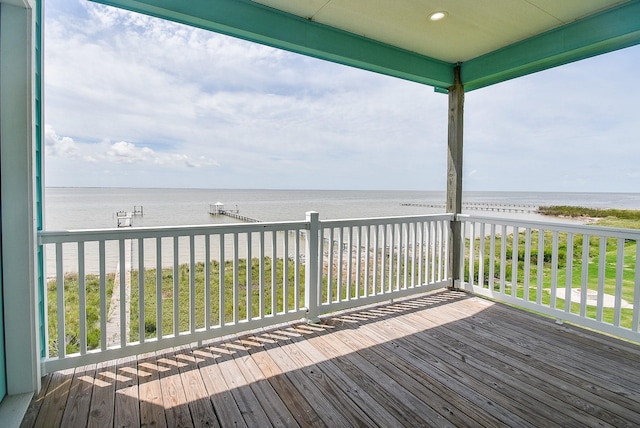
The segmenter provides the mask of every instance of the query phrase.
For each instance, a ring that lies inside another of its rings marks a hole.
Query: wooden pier
[[[512,204],[486,203],[479,202],[475,203],[463,203],[462,210],[479,211],[509,212],[516,213],[537,213],[539,210],[539,206],[532,204]],[[413,206],[417,207],[440,208],[444,210],[446,206],[445,204],[431,204],[409,203],[401,203],[400,206]]]
[[[244,222],[255,223],[259,223],[263,221],[257,219],[246,216],[240,214],[238,209],[234,210],[228,210],[224,209],[224,204],[218,202],[214,204],[210,204],[210,208],[209,211],[210,215],[222,215],[227,216]]]
[[[134,206],[133,211],[129,212],[124,210],[117,211],[115,214],[117,228],[124,227],[133,227],[133,216],[143,216],[143,206]]]

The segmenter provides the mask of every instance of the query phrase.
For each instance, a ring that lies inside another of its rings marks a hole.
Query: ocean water
[[[133,217],[133,227],[147,227],[177,225],[196,225],[238,222],[234,219],[209,215],[209,205],[221,201],[227,209],[238,210],[242,215],[265,221],[280,221],[303,220],[307,211],[318,211],[321,219],[360,218],[399,215],[430,214],[445,212],[443,207],[406,206],[401,204],[444,205],[445,191],[280,190],[184,189],[82,188],[47,188],[45,192],[45,230],[58,230],[109,228],[116,227],[116,211],[132,212],[135,206],[143,206],[144,215]],[[568,205],[605,208],[640,209],[640,193],[562,193],[540,192],[465,192],[462,203],[553,205]],[[469,213],[533,220],[557,221],[558,220],[532,213],[506,213],[469,211]]]
[[[236,219],[208,214],[211,204],[222,201],[226,209],[238,210],[241,215],[265,221],[289,221],[304,220],[307,211],[318,211],[321,219],[359,218],[444,213],[445,192],[431,191],[393,191],[259,190],[150,189],[101,188],[47,188],[45,194],[45,230],[103,229],[117,227],[116,211],[133,212],[134,206],[143,208],[143,216],[133,216],[133,227],[144,227],[238,223]],[[474,192],[464,194],[463,202],[499,205],[574,205],[601,208],[640,208],[640,194],[558,193]],[[580,220],[560,219],[527,212],[467,211],[473,214],[516,219],[570,223],[580,223]],[[64,244],[63,272],[78,272],[78,246],[73,244]],[[85,247],[85,269],[87,273],[99,273],[98,247],[96,242],[88,242]],[[117,241],[107,241],[105,257],[107,272],[117,272],[119,260]],[[56,268],[55,248],[49,244],[45,249],[45,268],[47,278],[55,278]],[[162,265],[168,268],[174,263],[172,241],[165,239],[162,243]],[[138,245],[135,239],[126,242],[127,265],[137,266]],[[144,241],[145,266],[155,266],[155,242]],[[197,236],[195,252],[197,261],[204,261],[204,242]],[[188,263],[189,253],[181,250],[178,263]],[[188,248],[188,238],[181,238],[179,248]],[[225,246],[227,254],[233,254],[230,240]],[[211,257],[217,257],[217,246],[213,245]]]

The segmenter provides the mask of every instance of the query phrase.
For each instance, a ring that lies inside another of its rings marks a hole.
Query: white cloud
[[[120,176],[135,176],[139,185],[163,186],[309,188],[443,189],[446,182],[447,97],[428,87],[309,58],[193,28],[92,3],[67,0],[45,1],[46,120],[51,126],[47,133],[47,185],[87,185],[87,176],[93,176],[93,185],[119,185]],[[627,176],[623,171],[636,171],[634,163],[640,157],[638,109],[634,66],[640,56],[640,47],[468,93],[465,109],[465,190],[634,190],[640,187],[640,177]],[[612,74],[627,91],[614,90],[607,84]],[[74,169],[62,171],[69,159],[76,161]],[[111,173],[97,173],[96,163],[100,164]]]
[[[78,150],[77,146],[73,139],[68,137],[59,137],[51,125],[46,125],[44,133],[45,148],[47,156],[56,157],[63,157],[71,159],[76,159]]]
[[[154,151],[147,147],[137,148],[134,144],[123,141],[111,144],[106,152],[106,157],[116,162],[132,163],[152,160],[155,155]]]
[[[184,171],[201,168],[209,170],[220,166],[217,161],[204,155],[192,155],[173,151],[169,152],[165,151],[159,152],[149,147],[125,141],[112,143],[107,140],[95,143],[79,142],[68,136],[59,136],[55,129],[50,125],[45,125],[45,147],[47,159],[47,172],[54,185],[63,185],[60,177],[72,177],[82,185],[86,185],[87,174],[95,174],[95,164],[100,164],[103,171],[114,170],[121,174],[128,168],[141,169],[148,172],[159,167],[166,170]],[[102,175],[102,179],[109,179],[109,173]],[[78,175],[73,175],[74,170]]]

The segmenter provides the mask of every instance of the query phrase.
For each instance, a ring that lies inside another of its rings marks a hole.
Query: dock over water
[[[534,204],[496,203],[475,202],[473,203],[462,203],[462,210],[479,211],[509,212],[516,213],[537,213],[539,210],[539,206]],[[445,204],[431,204],[409,203],[401,203],[400,206],[410,206],[434,208],[440,208],[444,210],[446,206]]]
[[[216,202],[215,204],[210,204],[209,213],[214,216],[218,215],[222,215],[227,216],[244,222],[255,223],[259,223],[263,221],[257,219],[246,216],[240,214],[238,209],[232,210],[228,210],[224,209],[224,205],[220,202]]]

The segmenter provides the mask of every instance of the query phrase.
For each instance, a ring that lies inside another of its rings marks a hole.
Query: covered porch
[[[639,419],[639,370],[640,288],[638,232],[624,229],[590,228],[462,215],[464,92],[640,43],[640,0],[627,1],[517,2],[507,11],[494,1],[481,13],[467,0],[446,13],[454,23],[441,33],[410,25],[412,10],[395,19],[384,3],[353,2],[347,9],[339,1],[315,2],[226,0],[181,2],[116,0],[103,3],[428,85],[449,95],[445,215],[320,221],[316,212],[301,221],[218,226],[56,231],[43,230],[43,203],[41,1],[3,0],[0,8],[2,276],[0,367],[0,418],[24,426],[164,425],[168,426],[377,425],[633,426]],[[120,303],[115,335],[107,335],[108,305],[114,295]],[[55,287],[50,292],[45,274],[48,256],[55,262]],[[70,281],[64,254],[76,254],[71,264],[77,280]],[[419,8],[436,12],[449,3],[425,2]],[[117,273],[105,270],[107,256],[120,261]],[[126,269],[127,248],[138,262]],[[97,298],[96,308],[86,303],[90,294]],[[506,304],[547,315],[542,317]],[[138,300],[129,305],[132,289]]]

